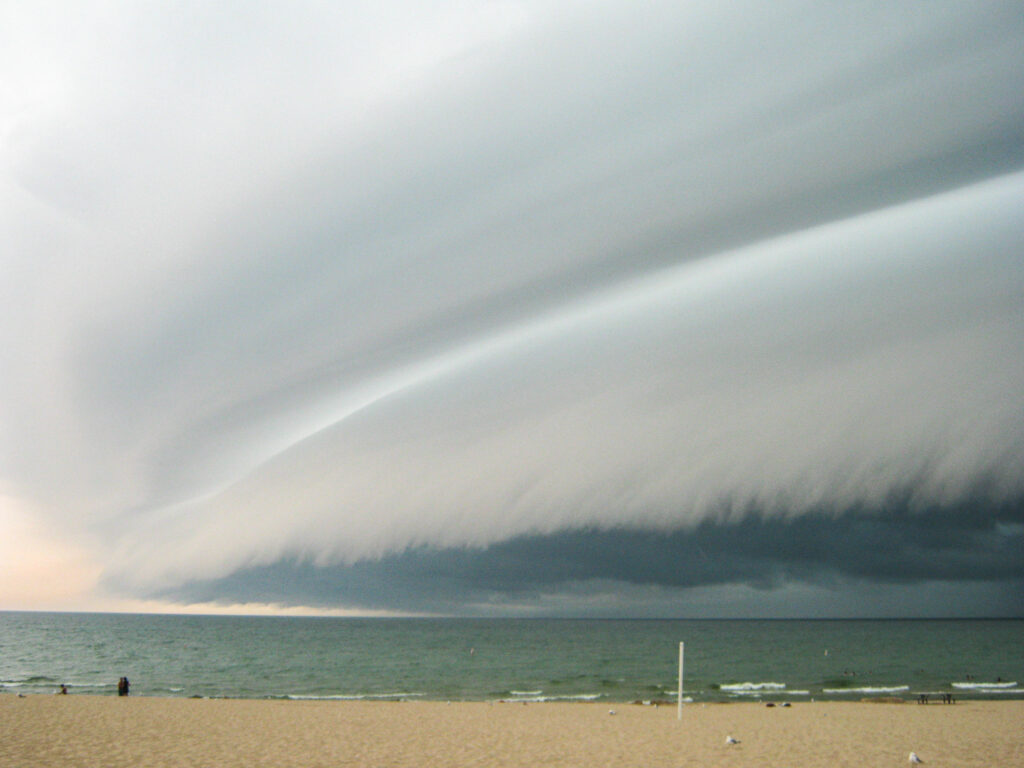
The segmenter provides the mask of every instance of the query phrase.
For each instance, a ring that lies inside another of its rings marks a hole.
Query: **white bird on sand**
[[[915,752],[911,751],[909,755],[908,761],[913,764],[920,764],[925,763]]]
[[[728,735],[725,740],[726,745],[731,745],[740,743],[738,739],[735,738],[730,735]]]

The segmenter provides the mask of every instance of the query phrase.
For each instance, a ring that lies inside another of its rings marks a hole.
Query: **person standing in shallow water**
[[[129,691],[130,685],[127,677],[120,677],[118,684],[118,696],[129,696]]]

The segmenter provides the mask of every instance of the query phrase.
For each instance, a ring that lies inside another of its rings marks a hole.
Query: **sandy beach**
[[[790,707],[767,707],[761,703],[686,705],[680,722],[672,705],[658,707],[632,704],[361,702],[173,699],[42,695],[0,697],[0,766],[520,766],[893,766],[907,765],[912,749],[930,766],[1024,766],[1024,702],[968,701],[952,705],[904,703],[795,703]],[[729,734],[740,742],[726,745]]]

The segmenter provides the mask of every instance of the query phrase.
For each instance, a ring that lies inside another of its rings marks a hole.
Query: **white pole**
[[[679,663],[678,686],[677,709],[677,719],[681,720],[682,716],[683,696],[684,662],[684,642],[679,642]]]

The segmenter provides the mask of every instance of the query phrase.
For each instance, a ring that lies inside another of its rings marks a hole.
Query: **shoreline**
[[[788,707],[748,701],[684,704],[678,721],[676,705],[603,704],[590,702],[484,702],[210,699],[33,694],[0,696],[0,766],[143,765],[405,766],[562,766],[603,765],[625,767],[730,765],[847,766],[905,764],[912,750],[930,765],[1024,765],[1024,701],[963,700],[951,705],[889,702],[883,698],[846,702],[797,702]],[[726,745],[726,736],[733,736],[740,743]]]
[[[844,696],[830,690],[821,694],[805,691],[773,690],[723,696],[716,692],[687,692],[683,700],[685,707],[718,704],[745,704],[786,707],[819,703],[858,703],[927,704],[995,702],[999,703],[1024,702],[1024,689],[1012,683],[1013,688],[988,690],[950,688],[915,691],[906,686],[894,687],[882,686],[848,690]],[[630,706],[676,707],[675,697],[619,698],[605,694],[547,695],[536,692],[486,697],[448,698],[421,693],[405,692],[354,694],[266,694],[256,695],[183,693],[180,689],[149,689],[133,687],[131,698],[165,699],[174,700],[305,701],[332,703],[384,702],[389,703],[501,704],[586,704],[614,706]],[[56,682],[22,691],[21,687],[0,685],[0,699],[7,697],[45,696],[59,693],[61,685]],[[115,698],[120,694],[95,689],[114,688],[113,684],[103,685],[67,683],[68,695],[76,697]]]

